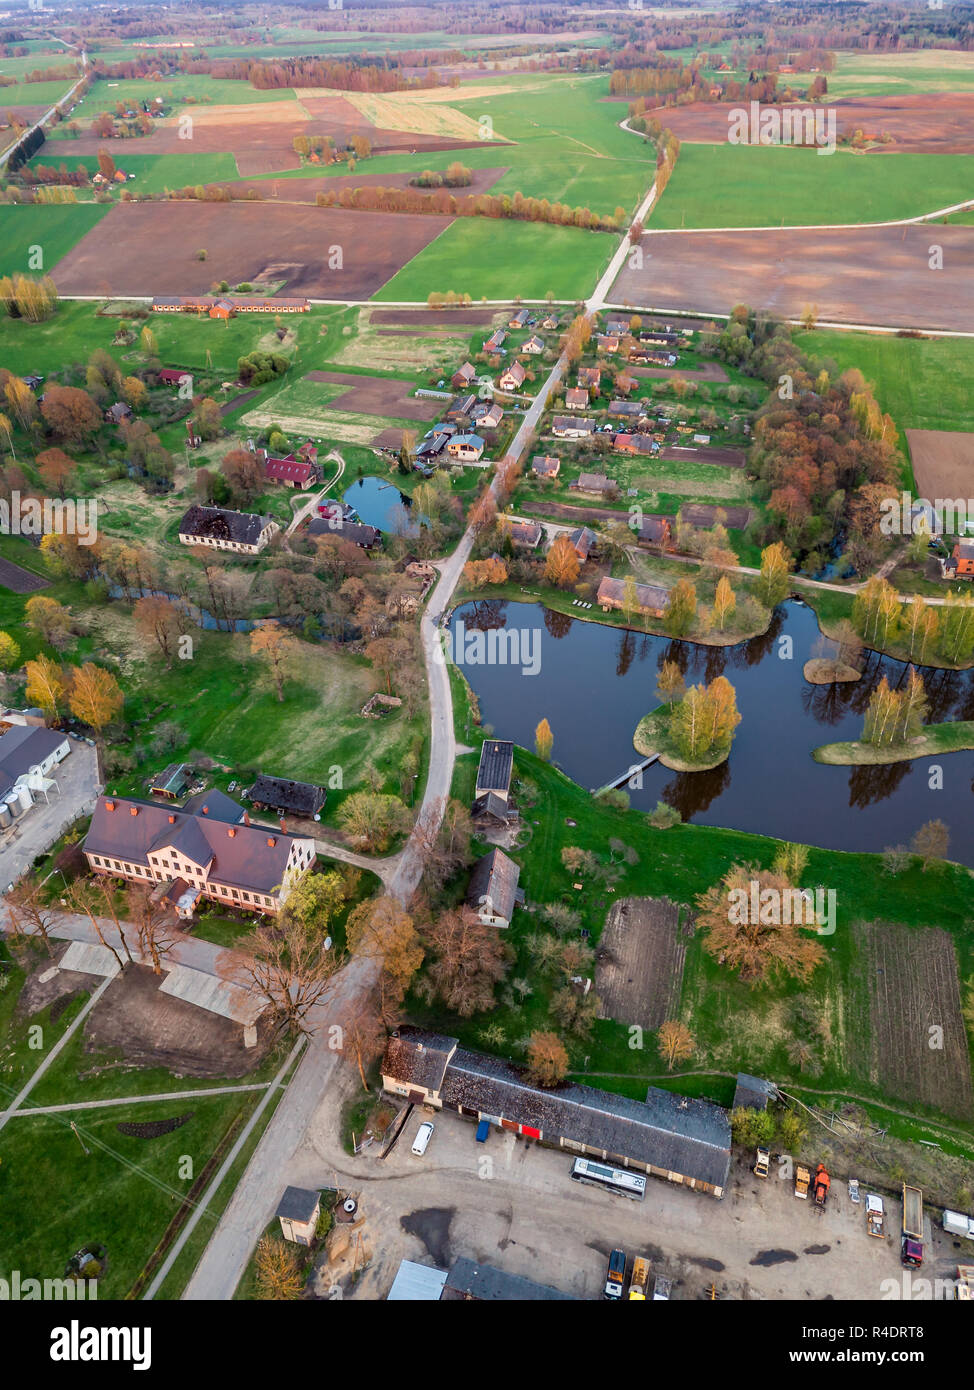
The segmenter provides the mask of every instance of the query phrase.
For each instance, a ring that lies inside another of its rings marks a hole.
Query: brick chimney
[[[228,826],[228,835],[230,838],[234,838],[236,834],[236,828],[233,826]]]
[[[105,803],[105,809],[110,812],[113,812],[115,809],[115,802],[112,800],[107,800]]]
[[[244,810],[243,819],[243,824],[246,826],[250,826],[251,822],[250,821],[249,813]]]
[[[130,807],[130,816],[137,816],[139,812],[139,808],[134,805]]]
[[[285,820],[282,816],[279,821],[282,833],[287,833],[287,829]]]
[[[169,814],[168,819],[169,824],[175,824],[176,818],[174,814]]]
[[[274,847],[276,844],[276,837],[272,836],[267,836],[267,843],[269,847]]]

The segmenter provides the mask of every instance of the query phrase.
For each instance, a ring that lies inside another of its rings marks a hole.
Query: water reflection
[[[863,652],[863,678],[858,682],[814,687],[803,679],[803,662],[823,651],[815,614],[802,603],[781,605],[766,633],[732,647],[711,648],[583,621],[528,603],[492,600],[463,606],[454,616],[468,627],[540,629],[541,671],[528,679],[513,666],[465,666],[465,673],[478,697],[485,721],[501,736],[533,748],[535,725],[546,717],[554,733],[553,759],[583,787],[602,787],[633,762],[632,736],[639,719],[657,703],[656,684],[662,663],[674,661],[689,685],[724,673],[735,687],[742,719],[728,763],[710,772],[676,774],[656,764],[643,773],[643,787],[629,790],[633,805],[648,811],[661,799],[677,807],[685,818],[834,848],[872,850],[908,843],[919,826],[932,818],[944,819],[951,831],[950,857],[974,865],[974,839],[969,832],[974,753],[962,752],[943,757],[944,789],[929,788],[927,769],[933,759],[864,768],[827,767],[814,762],[810,753],[820,743],[858,738],[871,691],[884,676],[895,687],[906,677],[906,666],[874,653]],[[931,722],[974,718],[973,673],[924,669]]]

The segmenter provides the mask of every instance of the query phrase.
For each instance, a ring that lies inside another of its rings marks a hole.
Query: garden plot
[[[686,950],[686,940],[680,929],[680,906],[668,899],[625,898],[614,904],[608,916],[597,954],[595,989],[601,1003],[600,1017],[638,1025],[648,1031],[656,1031],[665,1021],[677,1018]]]
[[[974,496],[974,433],[934,430],[907,429],[906,433],[909,445],[918,493],[932,502],[936,499],[965,499]]]
[[[952,937],[941,928],[913,929],[900,925],[872,922],[855,925],[856,961],[854,972],[858,1008],[853,1009],[858,1022],[851,1031],[849,1063],[891,1096],[970,1120],[974,1106],[967,1035],[961,1008],[957,958]],[[863,1016],[868,1002],[868,1028]]]
[[[245,426],[262,430],[274,423],[293,436],[303,434],[368,446],[391,428],[407,429],[435,418],[442,406],[442,401],[415,399],[408,395],[413,383],[395,380],[317,371],[277,392],[241,418]],[[353,408],[338,409],[338,401]]]

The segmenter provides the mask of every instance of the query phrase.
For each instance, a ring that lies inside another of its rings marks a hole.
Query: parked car
[[[627,1259],[624,1251],[616,1249],[611,1252],[608,1262],[606,1280],[602,1297],[609,1299],[621,1299],[623,1292]]]
[[[419,1156],[423,1156],[427,1149],[433,1134],[435,1128],[433,1123],[427,1121],[420,1125],[413,1143],[411,1151],[413,1155]]]

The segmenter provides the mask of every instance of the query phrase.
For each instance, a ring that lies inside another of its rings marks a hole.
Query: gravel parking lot
[[[850,1203],[844,1178],[836,1174],[825,1212],[794,1198],[792,1184],[779,1176],[758,1181],[744,1164],[734,1164],[727,1196],[721,1201],[651,1178],[643,1203],[627,1201],[569,1181],[571,1156],[493,1130],[485,1146],[475,1143],[475,1124],[454,1114],[434,1114],[435,1134],[423,1159],[409,1153],[417,1127],[428,1115],[414,1109],[393,1152],[383,1161],[375,1148],[355,1159],[344,1154],[336,1140],[341,1097],[336,1086],[322,1102],[305,1143],[280,1181],[306,1186],[339,1184],[358,1194],[376,1258],[346,1297],[384,1299],[402,1258],[445,1267],[461,1255],[552,1285],[581,1299],[600,1298],[608,1252],[615,1248],[650,1257],[653,1272],[673,1280],[672,1299],[704,1299],[713,1284],[718,1298],[785,1300],[797,1299],[880,1300],[902,1285],[898,1248],[899,1204],[887,1198],[887,1233],[883,1241],[866,1236],[864,1206]],[[971,1258],[939,1230],[932,1233],[927,1209],[928,1263],[914,1277],[952,1277],[958,1259]],[[344,1078],[346,1096],[355,1079]]]
[[[45,803],[43,793],[37,793],[38,799],[30,809],[0,836],[0,892],[15,880],[79,817],[92,809],[100,789],[96,750],[84,742],[71,739],[71,752],[53,771],[60,790],[53,788],[49,791],[49,803]]]

